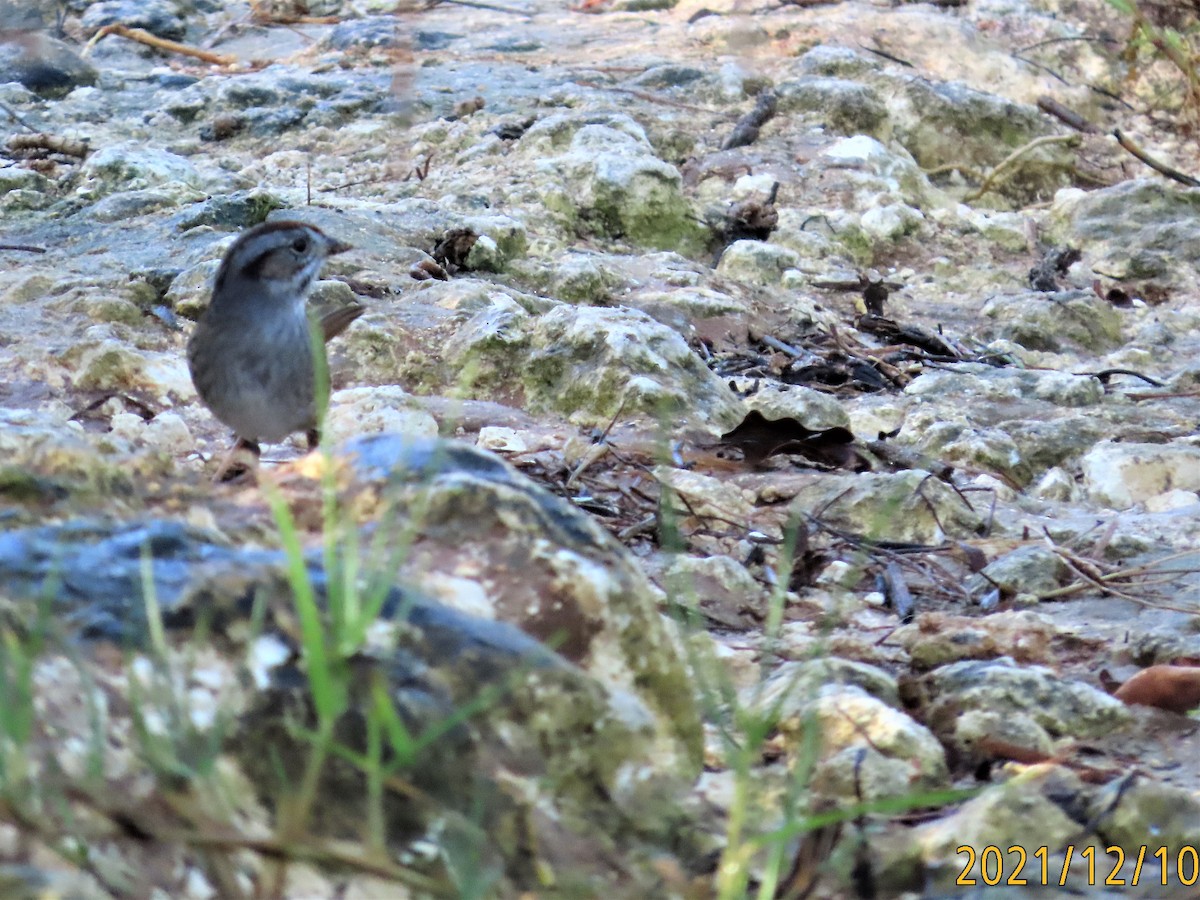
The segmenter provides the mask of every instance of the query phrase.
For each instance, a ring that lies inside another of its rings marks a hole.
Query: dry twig
[[[84,51],[85,56],[98,41],[109,35],[119,36],[166,52],[179,54],[217,65],[232,66],[238,64],[238,59],[232,55],[221,54],[158,37],[142,29],[129,27],[121,24],[111,24],[100,28],[87,44]]]
[[[1080,114],[1064,105],[1048,95],[1043,95],[1038,98],[1037,103],[1038,108],[1078,131],[1091,134],[1098,133],[1100,129]]]
[[[603,84],[592,81],[579,80],[574,83],[583,87],[587,87],[597,90],[624,93],[651,102],[708,115],[712,114],[713,110],[706,108],[676,101],[651,92]]]
[[[1014,151],[997,165],[986,175],[978,188],[963,198],[965,202],[976,200],[987,192],[1005,170],[1012,167],[1024,156],[1036,149],[1051,144],[1065,144],[1071,147],[1078,146],[1081,139],[1076,133],[1068,135],[1053,135],[1036,138]]]
[[[1178,559],[1194,557],[1195,552],[1190,550],[1173,554],[1139,565],[1131,566],[1095,576],[1094,580],[1086,577],[1069,585],[1039,594],[1039,601],[1054,600],[1072,596],[1091,588],[1098,588],[1109,593],[1116,593],[1124,599],[1145,607],[1194,615],[1200,615],[1200,607],[1192,607],[1188,608],[1157,602],[1129,594],[1118,592],[1109,586],[1115,584],[1130,585],[1134,578],[1156,574],[1155,570],[1166,563]],[[1198,572],[1200,568],[1188,568],[1170,570],[1175,577]],[[1152,585],[1162,583],[1156,578],[1148,583]],[[1056,552],[1061,552],[1061,548],[1055,547]]]
[[[1112,133],[1122,148],[1151,168],[1169,178],[1190,187],[1200,187],[1200,180],[1173,168],[1152,157],[1134,141],[1119,129],[1115,129]]]

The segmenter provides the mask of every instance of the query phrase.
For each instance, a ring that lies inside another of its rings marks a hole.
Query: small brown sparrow
[[[350,249],[349,245],[330,238],[315,226],[295,221],[275,221],[259,225],[241,234],[226,254],[216,276],[210,304],[201,317],[188,343],[189,370],[199,397],[218,419],[235,431],[236,443],[214,476],[216,480],[232,480],[249,467],[233,460],[239,450],[248,450],[255,462],[260,455],[259,442],[280,442],[296,431],[305,431],[310,449],[318,445],[316,380],[310,320],[306,312],[306,296],[326,257]],[[363,306],[348,306],[326,314],[318,324],[326,342],[344,330],[365,311]]]

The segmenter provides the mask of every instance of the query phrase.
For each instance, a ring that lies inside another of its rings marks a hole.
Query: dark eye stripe
[[[256,277],[260,275],[264,266],[278,248],[272,248],[265,249],[242,266],[242,271],[247,275]]]
[[[276,254],[289,248],[297,253],[306,254],[311,250],[314,235],[321,236],[322,232],[314,226],[292,221],[279,221],[261,224],[244,232],[227,252],[214,282],[214,292],[222,291],[227,280],[234,277],[256,278],[261,276],[270,259]],[[282,236],[283,240],[263,240],[267,235],[299,229],[301,233],[290,238]],[[269,243],[251,257],[245,255],[255,244]]]

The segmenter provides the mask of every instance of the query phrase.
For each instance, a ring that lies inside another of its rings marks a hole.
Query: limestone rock
[[[929,730],[898,710],[854,687],[822,688],[811,712],[813,720],[781,724],[796,753],[800,752],[805,727],[817,728],[823,753],[813,773],[812,787],[817,793],[851,802],[858,797],[877,799],[910,796],[914,793],[945,788],[948,784],[948,772],[943,747]]]
[[[381,435],[354,440],[341,451],[350,461],[351,483],[360,512],[386,521],[420,516],[421,527],[409,547],[402,571],[410,571],[428,583],[433,576],[478,582],[483,587],[489,616],[519,626],[527,635],[555,643],[558,653],[614,690],[638,696],[653,713],[652,724],[663,763],[688,767],[698,759],[699,739],[697,715],[676,645],[662,622],[649,583],[623,547],[591,519],[523,477],[497,457],[470,446],[422,438]],[[480,598],[474,591],[470,609],[478,615]],[[447,602],[456,602],[457,592],[439,595]]]
[[[432,804],[387,792],[379,814],[388,839],[399,847],[439,824],[457,833],[456,816],[503,833],[523,827],[551,830],[558,840],[539,846],[539,858],[550,867],[565,852],[560,841],[675,841],[657,790],[672,795],[699,764],[699,734],[690,691],[672,645],[632,565],[600,566],[618,559],[622,549],[581,515],[480,451],[424,442],[425,470],[447,448],[433,490],[494,490],[484,506],[511,517],[524,502],[530,541],[546,543],[543,564],[560,567],[557,576],[531,562],[518,573],[540,583],[523,599],[509,594],[530,627],[529,600],[542,604],[543,624],[563,639],[557,654],[510,624],[464,614],[408,588],[382,587],[380,613],[364,644],[352,658],[346,712],[337,719],[334,739],[352,753],[368,753],[368,712],[384,696],[416,741],[410,752],[386,739],[384,754]],[[159,520],[117,527],[78,519],[69,525],[10,531],[0,535],[0,589],[9,602],[32,611],[49,602],[58,625],[78,640],[110,639],[138,654],[148,638],[142,593],[150,584],[167,633],[184,636],[198,622],[236,648],[253,636],[256,645],[230,662],[201,650],[211,662],[187,701],[222,709],[219,737],[225,752],[245,769],[247,791],[273,807],[291,793],[313,746],[294,726],[315,721],[284,554],[251,548],[228,548],[210,531]],[[338,754],[320,772],[312,829],[343,836],[360,834],[367,786],[362,770]],[[469,523],[484,524],[477,511],[446,496],[427,505],[427,526],[407,563],[427,572],[429,541],[464,550],[475,542]],[[488,843],[487,858],[515,887],[534,887],[522,848],[501,840]],[[358,442],[361,472],[388,472],[399,484],[406,476],[376,437]],[[156,685],[165,661],[133,658],[128,676]],[[318,603],[325,604],[337,584],[313,562],[307,575]],[[109,754],[127,741],[116,736],[130,727],[123,707],[112,711]],[[189,726],[196,735],[211,733],[218,717],[195,706]],[[89,708],[75,690],[73,709],[85,724]],[[591,608],[565,610],[566,591]],[[435,522],[445,513],[457,522],[443,535]],[[250,631],[248,597],[262,616]],[[142,712],[157,715],[149,685]],[[62,716],[69,708],[57,701],[47,715]],[[574,877],[589,869],[568,856]],[[590,676],[566,659],[573,656],[596,673]],[[237,659],[249,659],[248,670],[237,671]],[[80,663],[64,663],[63,679]]]
[[[1091,266],[1118,280],[1158,280],[1185,285],[1195,285],[1188,271],[1200,263],[1200,233],[1197,229],[1197,216],[1200,209],[1200,189],[1179,187],[1158,177],[1126,181],[1095,191],[1065,190],[1055,198],[1052,220],[1062,241],[1088,250]]]
[[[927,373],[912,381],[905,389],[906,394],[912,396],[944,396],[949,392],[966,398],[1005,399],[1013,400],[1032,399],[1042,400],[1063,407],[1086,407],[1098,404],[1103,396],[1103,386],[1092,376],[1078,376],[1063,372],[1013,369],[1000,369],[977,363],[958,363],[949,365],[940,371]]]
[[[86,197],[96,199],[113,193],[154,187],[176,182],[202,189],[205,185],[203,177],[188,159],[165,150],[148,147],[135,141],[102,148],[90,156],[79,169],[84,186],[79,191]]]
[[[777,244],[762,241],[740,240],[727,247],[721,255],[718,271],[728,277],[763,285],[779,285],[785,271],[798,267],[801,256],[795,251]]]
[[[527,325],[528,351],[516,368],[531,403],[536,407],[559,410],[585,422],[606,423],[620,409],[627,413],[643,412],[653,416],[683,417],[704,428],[722,432],[733,426],[744,415],[739,402],[725,383],[707,368],[675,331],[662,325],[644,313],[629,309],[559,306]]]
[[[414,406],[411,395],[397,386],[351,388],[334,392],[330,399],[330,406],[325,423],[327,434],[333,442],[339,443],[361,435],[385,432],[431,438],[438,435],[437,421],[428,413]]]
[[[704,233],[695,221],[681,190],[681,176],[676,168],[657,158],[642,128],[624,115],[597,119],[568,114],[541,122],[526,133],[521,146],[528,153],[535,145],[560,147],[563,153],[536,161],[537,169],[548,179],[544,201],[550,209],[564,216],[577,232],[628,240],[636,245],[662,249],[699,249]]]
[[[698,610],[709,620],[725,627],[736,629],[751,629],[763,621],[767,614],[767,600],[765,588],[757,582],[744,565],[729,556],[715,555],[700,559],[678,554],[662,575],[662,584],[670,600],[685,607]]]
[[[882,857],[878,871],[879,878],[893,884],[906,883],[905,871],[916,865],[918,872],[908,876],[909,883],[922,892],[953,893],[955,883],[969,861],[967,854],[958,852],[960,846],[975,848],[976,860],[972,876],[981,884],[978,856],[988,847],[1000,847],[1003,863],[1016,865],[1016,854],[1004,856],[1005,849],[1014,845],[1028,847],[1025,871],[1027,877],[1033,877],[1041,862],[1032,858],[1033,851],[1043,844],[1050,848],[1047,866],[1049,872],[1062,872],[1062,850],[1073,843],[1076,857],[1086,846],[1091,846],[1097,860],[1104,858],[1104,842],[1080,837],[1078,821],[1063,806],[1060,799],[1077,795],[1084,788],[1077,776],[1062,767],[1035,765],[1003,783],[989,787],[964,803],[953,815],[919,826]],[[1090,885],[1085,872],[1071,868],[1077,874],[1069,883],[1077,890],[1087,891]],[[1037,823],[1036,846],[1030,846],[1030,823]]]
[[[959,164],[984,172],[998,164],[1015,150],[1050,132],[1049,124],[1036,108],[954,82],[939,83],[913,77],[904,82],[903,91],[888,105],[894,124],[894,136],[924,168]],[[1060,145],[1051,145],[1031,152],[1008,177],[992,188],[1011,202],[1022,204],[1052,197],[1055,191],[1067,185],[1074,154]]]
[[[967,750],[986,735],[971,729],[980,723],[961,720],[965,711],[975,710],[996,714],[1006,728],[1022,728],[1046,741],[1063,737],[1094,738],[1107,734],[1131,721],[1128,709],[1118,700],[1084,682],[1065,680],[1046,667],[1016,665],[1010,658],[1000,658],[995,660],[958,662],[937,668],[910,687],[925,710],[924,719],[937,734]]]
[[[1056,641],[1061,637],[1070,640],[1048,617],[1026,610],[1010,610],[981,617],[953,616],[940,613],[925,613],[917,616],[915,621],[896,630],[893,638],[908,652],[914,669],[925,670],[968,659],[990,659],[1007,656],[1024,663],[1054,663]]]
[[[820,509],[822,520],[832,526],[871,539],[936,545],[948,537],[968,537],[984,526],[979,513],[967,506],[959,494],[923,470],[911,470],[896,474],[829,475],[804,486],[797,492],[793,504],[801,513]]]
[[[799,718],[824,685],[850,685],[858,688],[888,705],[899,708],[900,702],[896,679],[884,670],[868,664],[836,657],[827,657],[797,662],[786,662],[779,666],[765,682],[748,690],[744,699],[745,705],[759,714],[785,718]]]
[[[1144,444],[1103,441],[1097,444],[1083,459],[1084,487],[1094,500],[1116,509],[1125,509],[1171,490],[1200,491],[1200,448],[1190,443]]]
[[[983,314],[996,321],[995,336],[1012,341],[1028,349],[1058,352],[1068,349],[1079,349],[1096,352],[1111,349],[1119,345],[1122,339],[1122,321],[1119,311],[1092,292],[1074,291],[1051,294],[1032,292],[994,297],[985,302]]]
[[[760,412],[766,418],[773,421],[784,418],[794,418],[810,431],[821,431],[837,427],[849,429],[850,420],[845,408],[834,398],[819,391],[801,386],[778,386],[767,384],[745,398],[747,408]]]
[[[979,575],[972,578],[970,588],[977,596],[996,586],[1011,596],[1018,593],[1035,594],[1051,591],[1061,586],[1071,574],[1071,570],[1061,556],[1046,546],[1031,545],[1019,548],[990,562]]]
[[[1098,817],[1102,823],[1105,837],[1125,848],[1147,846],[1148,856],[1160,847],[1168,847],[1168,855],[1178,862],[1179,848],[1189,844],[1200,827],[1200,804],[1192,792],[1177,786],[1142,778],[1134,778],[1127,784],[1120,781],[1107,785],[1097,791],[1090,804],[1092,815]],[[1184,866],[1188,864],[1185,853]]]
[[[887,107],[874,89],[862,83],[833,77],[810,76],[793,81],[781,82],[776,89],[780,113],[811,115],[834,133],[848,135],[860,134],[887,138]]]
[[[211,295],[213,282],[221,264],[221,258],[214,258],[200,263],[185,270],[172,279],[164,299],[176,313],[190,319],[197,319],[208,305]]]
[[[856,135],[841,139],[825,147],[812,164],[818,171],[829,173],[819,177],[849,181],[867,198],[875,198],[881,191],[899,201],[917,208],[924,208],[930,201],[934,192],[914,157],[902,147],[890,147],[867,135]]]

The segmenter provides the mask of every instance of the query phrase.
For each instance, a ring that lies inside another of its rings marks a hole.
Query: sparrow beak
[[[327,253],[331,255],[339,254],[353,249],[353,245],[335,239],[329,238],[330,244]]]

